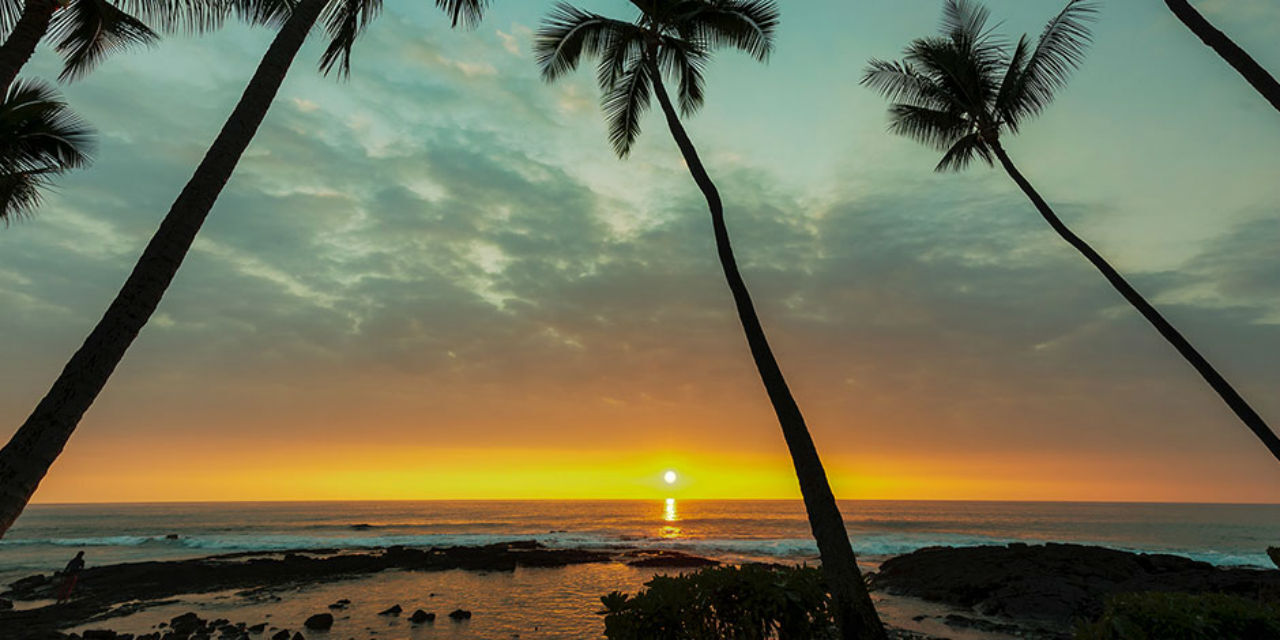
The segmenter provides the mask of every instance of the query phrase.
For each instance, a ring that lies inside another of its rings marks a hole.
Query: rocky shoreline
[[[475,547],[409,548],[395,546],[377,550],[352,551],[331,549],[236,553],[187,560],[126,563],[89,568],[81,573],[75,599],[71,603],[24,608],[21,603],[54,599],[59,582],[57,576],[35,575],[13,582],[0,595],[0,599],[19,604],[16,608],[0,611],[0,640],[30,640],[66,637],[58,630],[127,615],[148,607],[172,603],[174,596],[242,589],[238,595],[252,595],[280,587],[368,575],[387,570],[424,571],[465,570],[487,572],[512,571],[519,567],[561,567],[590,563],[619,562],[635,566],[683,568],[716,565],[718,561],[673,551],[630,549],[609,550],[551,549],[533,541],[515,541]],[[227,621],[223,619],[203,630],[212,637],[222,637]],[[199,633],[175,635],[169,630],[170,637],[202,640]],[[247,638],[251,624],[239,627]],[[228,629],[226,640],[237,636]]]
[[[1091,546],[1052,543],[1041,545],[1015,543],[1004,546],[926,548],[886,560],[870,580],[872,588],[890,594],[914,597],[971,611],[979,617],[951,615],[944,622],[952,627],[975,628],[1048,638],[1066,638],[1077,621],[1091,621],[1102,613],[1106,599],[1115,594],[1145,592],[1220,593],[1280,603],[1280,571],[1272,569],[1223,568],[1176,555],[1135,553]],[[993,624],[991,618],[1009,622]]]
[[[593,550],[548,548],[534,541],[517,541],[476,547],[414,548],[397,547],[357,551],[334,549],[239,553],[176,561],[126,563],[85,569],[75,601],[64,605],[29,606],[53,599],[59,580],[52,576],[31,576],[12,583],[0,598],[18,603],[13,610],[0,610],[0,640],[60,640],[73,638],[62,630],[101,624],[102,631],[82,633],[81,640],[304,640],[308,631],[324,631],[349,604],[340,599],[293,628],[279,628],[258,620],[203,619],[191,612],[157,625],[153,632],[136,636],[106,631],[111,619],[174,603],[177,596],[228,591],[269,602],[281,600],[273,591],[284,588],[364,576],[384,571],[441,571],[455,569],[482,572],[514,571],[517,567],[552,567],[615,562],[637,567],[694,568],[719,564],[716,560],[673,551],[630,549]],[[946,628],[1040,639],[1067,638],[1076,621],[1095,619],[1109,595],[1146,591],[1231,594],[1280,602],[1280,571],[1217,567],[1178,556],[1134,553],[1081,545],[1052,544],[923,549],[884,561],[870,579],[872,589],[894,596],[906,596],[953,607],[954,613],[929,616]],[[413,625],[459,623],[471,617],[466,609],[438,613],[396,605],[378,614],[399,617]],[[909,632],[894,629],[895,638],[924,638]]]

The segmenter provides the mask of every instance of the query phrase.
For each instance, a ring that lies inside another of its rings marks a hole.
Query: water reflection
[[[663,516],[663,520],[669,524],[661,528],[659,532],[660,537],[665,538],[677,538],[682,537],[682,529],[674,524],[680,520],[677,508],[677,504],[675,498],[666,498]]]

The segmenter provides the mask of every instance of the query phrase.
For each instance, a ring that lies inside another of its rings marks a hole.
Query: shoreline
[[[283,629],[297,630],[309,615],[336,614],[341,633],[317,635],[317,639],[377,638],[382,631],[411,631],[410,638],[465,637],[474,629],[499,630],[511,637],[599,637],[600,618],[594,615],[601,595],[613,590],[634,591],[654,575],[723,564],[723,560],[676,551],[628,547],[589,550],[551,548],[529,539],[473,547],[318,549],[237,552],[190,559],[120,563],[85,569],[75,601],[62,605],[50,604],[59,580],[42,574],[16,580],[0,594],[16,606],[0,613],[0,640],[43,640],[72,637],[65,633],[109,629],[162,640],[174,617],[188,613],[232,627],[209,640],[263,640]],[[1076,621],[1093,618],[1106,595],[1131,591],[1223,592],[1280,598],[1280,570],[1223,568],[1177,556],[1135,553],[1082,545],[1014,543],[1002,546],[932,547],[886,559],[869,575],[877,605],[898,638],[948,637],[957,640],[1064,639]],[[376,616],[377,612],[402,602],[406,618],[419,607],[437,615],[440,622],[417,624]],[[452,622],[445,617],[450,611],[474,609],[478,619]]]

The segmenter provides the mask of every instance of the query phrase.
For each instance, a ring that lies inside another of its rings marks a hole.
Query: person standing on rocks
[[[78,575],[85,565],[84,556],[84,551],[81,549],[73,559],[69,561],[62,572],[63,578],[63,582],[59,589],[57,597],[57,603],[61,603],[69,601],[78,580]]]

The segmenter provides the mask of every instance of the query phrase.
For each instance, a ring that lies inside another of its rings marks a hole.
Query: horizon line
[[[705,502],[803,502],[803,498],[715,498],[666,496],[650,498],[408,498],[370,499],[273,499],[110,501],[31,501],[30,506],[112,506],[250,504],[289,504],[388,503],[465,502],[657,502],[673,499],[678,501]],[[880,498],[837,498],[837,502],[956,503],[1051,504],[1110,505],[1227,506],[1280,506],[1280,502],[1246,502],[1141,500],[1001,499],[930,499],[924,498],[902,499]]]

